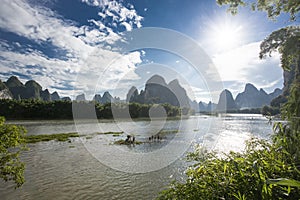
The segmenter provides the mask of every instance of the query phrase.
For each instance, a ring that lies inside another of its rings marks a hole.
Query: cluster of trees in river
[[[87,102],[55,101],[45,101],[29,99],[20,100],[2,99],[1,98],[0,103],[1,110],[0,111],[0,116],[3,116],[7,119],[73,119],[73,109],[81,109],[78,111],[83,114],[78,117],[86,116],[83,118],[89,118],[90,113],[84,114],[84,112],[92,112],[96,113],[97,119],[110,119],[114,117],[113,113],[116,113],[118,117],[126,117],[126,115],[122,115],[122,113],[129,112],[131,118],[148,118],[150,108],[154,108],[158,106],[153,104],[125,103],[112,103],[101,104],[94,101]],[[161,104],[165,111],[166,117],[174,117],[178,116],[182,114],[186,114],[190,111],[187,109],[181,108],[167,104]]]

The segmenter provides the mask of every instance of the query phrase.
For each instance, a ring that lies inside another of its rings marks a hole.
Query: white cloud
[[[36,49],[29,47],[23,47],[27,52],[14,52],[7,41],[1,41],[1,48],[0,55],[3,59],[0,60],[0,71],[7,73],[18,73],[26,75],[37,81],[45,88],[49,88],[51,92],[55,90],[59,92],[62,96],[70,95],[70,91],[66,90],[74,87],[74,94],[85,93],[92,94],[95,90],[96,84],[99,77],[114,59],[122,56],[122,62],[116,67],[110,66],[111,73],[117,73],[121,76],[133,70],[134,72],[135,65],[141,62],[139,52],[134,52],[125,57],[116,51],[112,51],[110,46],[122,37],[110,27],[94,19],[88,21],[97,27],[85,26],[77,27],[74,22],[62,18],[48,8],[31,5],[24,0],[17,1],[5,0],[1,2],[0,13],[0,28],[5,30],[27,38],[37,43],[45,42],[49,43],[58,48],[66,51],[66,58],[62,59],[58,58],[51,58]],[[101,6],[112,13],[119,21],[115,22],[127,26],[126,29],[132,28],[132,23],[139,27],[140,19],[134,10],[125,8],[121,3],[108,1],[93,1],[92,5]],[[107,83],[114,80],[119,76],[107,76]],[[136,78],[137,75],[131,72],[131,77]],[[104,85],[105,89],[110,85]],[[50,89],[54,85],[56,89]],[[1,79],[5,78],[2,75]]]
[[[126,31],[131,31],[132,30],[132,26],[128,23],[126,22],[122,22],[121,25],[123,25],[126,29]]]
[[[56,16],[54,12],[44,7],[35,7],[29,4],[25,1],[18,1],[4,0],[1,2],[0,13],[0,27],[4,30],[10,31],[39,43],[41,42],[50,41],[53,45],[66,50],[76,56],[82,55],[82,52],[88,52],[92,51],[92,48],[79,38],[72,36],[76,33],[80,32],[80,28],[75,26],[69,21],[64,21],[57,16]]]
[[[97,14],[103,18],[105,18],[108,16],[112,17],[114,22],[125,22],[132,27],[134,25],[138,28],[142,28],[141,22],[143,19],[143,17],[137,14],[136,10],[134,9],[133,5],[129,5],[129,8],[128,8],[124,6],[119,2],[115,0],[82,0],[82,2],[87,3],[87,4],[93,6],[98,7],[103,10]]]

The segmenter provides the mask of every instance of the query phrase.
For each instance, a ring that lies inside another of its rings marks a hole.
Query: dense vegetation
[[[98,119],[109,119],[113,118],[112,108],[114,112],[118,114],[118,117],[122,117],[122,113],[129,109],[130,116],[133,118],[137,118],[142,117],[149,118],[149,109],[155,107],[155,105],[149,104],[129,103],[131,104],[120,103],[110,104],[112,103],[102,104],[91,102],[80,102],[60,101],[45,101],[29,99],[30,100],[18,100],[0,99],[0,116],[4,116],[8,119],[73,119],[73,112],[72,108],[78,107],[82,112],[79,117],[89,117],[90,113],[87,112],[95,112]],[[185,109],[181,109],[178,107],[173,106],[169,104],[162,104],[165,110],[168,117],[175,117],[179,115],[184,112],[186,113]],[[83,114],[87,111],[86,115]]]
[[[188,178],[185,183],[173,182],[169,188],[161,193],[159,199],[249,199],[300,199],[300,193],[300,181],[299,162],[295,163],[295,154],[288,151],[289,147],[287,143],[282,144],[278,143],[270,143],[263,140],[253,139],[247,142],[246,150],[242,153],[230,152],[229,154],[219,155],[213,152],[207,153],[200,147],[188,155],[188,159],[197,163],[189,167],[186,173]],[[275,136],[273,141],[279,140],[283,142],[281,136]]]
[[[24,137],[26,133],[25,129],[19,126],[5,124],[5,119],[2,117],[0,117],[0,178],[6,181],[13,181],[16,183],[16,187],[20,187],[25,181],[24,176],[24,171],[25,167],[24,163],[20,161],[19,155],[21,151],[26,149]]]
[[[260,59],[274,51],[278,51],[281,55],[281,65],[284,70],[294,69],[295,73],[290,81],[291,83],[287,99],[287,103],[281,107],[281,114],[286,123],[274,123],[274,134],[270,141],[254,138],[248,141],[244,152],[239,153],[235,152],[231,152],[227,154],[221,155],[212,152],[206,153],[205,149],[199,147],[193,152],[188,155],[188,159],[194,163],[187,171],[187,180],[183,183],[177,182],[173,182],[170,187],[160,194],[159,199],[237,199],[241,200],[248,199],[300,199],[300,68],[300,26],[286,27],[274,32],[262,42],[261,46]],[[269,18],[275,18],[282,12],[287,12],[291,14],[291,19],[295,19],[296,15],[300,10],[300,2],[295,0],[287,1],[264,1],[258,0],[250,3],[253,10],[267,11]],[[250,1],[237,0],[218,0],[219,5],[228,4],[231,12],[236,13],[238,6],[243,5],[247,5]],[[264,107],[265,112],[270,112],[267,107]]]
[[[280,114],[280,109],[279,107],[265,106],[264,106],[261,111],[262,115],[267,116],[273,116],[279,114]]]

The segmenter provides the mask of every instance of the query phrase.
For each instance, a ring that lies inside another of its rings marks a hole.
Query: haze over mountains
[[[260,108],[266,105],[270,105],[271,100],[282,94],[282,90],[277,88],[273,92],[268,94],[262,89],[258,90],[254,85],[247,83],[243,92],[239,93],[234,100],[231,92],[226,89],[221,92],[218,103],[208,102],[210,103],[192,101],[188,96],[186,90],[182,87],[177,79],[171,81],[167,84],[164,78],[158,75],[154,75],[146,82],[144,90],[138,91],[136,87],[132,86],[129,90],[126,99],[126,102],[135,102],[143,104],[162,103],[168,103],[175,106],[190,108],[194,109],[197,112],[210,112],[215,111],[219,112],[239,110],[243,109]],[[29,80],[24,85],[17,77],[12,76],[5,82],[0,81],[0,99],[37,99],[45,101],[49,101],[64,100],[71,101],[70,97],[65,97],[61,98],[57,92],[50,93],[47,89],[43,90],[40,84],[33,80]],[[97,94],[93,97],[93,100],[103,104],[113,102],[124,102],[125,100],[121,100],[117,97],[112,97],[109,92],[105,92],[103,95]],[[86,101],[85,94],[80,94],[74,99],[77,101]]]

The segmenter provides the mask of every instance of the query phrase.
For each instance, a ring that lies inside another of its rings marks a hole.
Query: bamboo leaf
[[[295,180],[291,179],[281,178],[277,178],[279,179],[269,179],[267,180],[267,184],[274,184],[286,186],[296,187],[300,187],[300,181]]]

